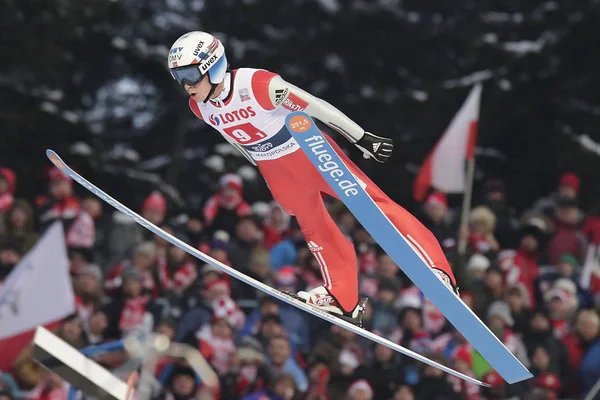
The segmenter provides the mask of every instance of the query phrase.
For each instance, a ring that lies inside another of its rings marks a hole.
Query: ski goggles
[[[204,77],[204,76],[208,74],[211,84],[219,84],[224,78],[227,70],[228,62],[224,53],[223,56],[211,66],[205,74],[201,74],[199,66],[195,64],[171,69],[171,74],[178,83],[182,87],[186,84],[193,86],[200,82]]]
[[[200,82],[204,77],[206,75],[201,73],[198,65],[189,65],[191,66],[182,67],[171,70],[172,75],[179,85],[183,87],[186,84],[193,86]]]

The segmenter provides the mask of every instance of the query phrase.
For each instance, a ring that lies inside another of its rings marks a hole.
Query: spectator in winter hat
[[[512,327],[514,325],[514,321],[511,315],[509,306],[504,301],[496,301],[490,305],[487,314],[487,324],[491,330],[515,356],[518,359],[525,365],[529,364],[526,350],[523,343],[519,337],[513,332]]]
[[[511,315],[514,321],[513,329],[515,333],[522,334],[528,330],[530,320],[532,315],[529,294],[527,290],[523,284],[520,282],[507,288],[505,298],[505,300],[510,309]]]
[[[555,281],[551,289],[545,293],[544,297],[552,320],[555,334],[560,338],[568,331],[570,322],[574,317],[577,311],[578,304],[577,295],[577,288],[573,282],[565,278],[561,278]]]
[[[561,199],[576,200],[578,196],[580,188],[580,179],[575,173],[564,173],[559,179],[556,192],[550,194],[537,200],[534,204],[531,211],[544,214],[550,217],[554,216],[558,204]]]
[[[448,211],[448,204],[446,195],[440,192],[432,192],[426,199],[423,205],[423,212],[418,217],[423,223],[435,236],[445,250],[455,249],[456,245],[456,234],[458,227]]]
[[[154,191],[145,198],[142,207],[142,217],[146,219],[155,225],[159,225],[163,223],[166,215],[167,205],[166,199],[164,197],[159,191]]]
[[[485,275],[485,271],[490,267],[490,260],[485,256],[478,253],[474,253],[469,259],[467,263],[467,270],[471,279],[474,283],[480,283],[483,279]]]
[[[217,373],[222,376],[229,372],[233,365],[233,357],[236,351],[233,338],[234,333],[235,315],[237,312],[237,308],[233,302],[223,301],[222,304],[213,302],[213,316],[210,325],[203,326],[196,334],[196,336],[202,345],[208,346],[213,350],[209,353],[213,356],[208,360],[215,368]]]
[[[36,214],[38,218],[38,229],[44,230],[57,220],[62,220],[67,229],[80,212],[80,203],[79,199],[73,196],[72,181],[70,177],[64,174],[58,169],[53,167],[49,171],[48,175],[49,179],[49,195],[38,197],[35,202],[36,206]]]
[[[295,266],[284,266],[275,274],[274,285],[277,289],[281,291],[294,293],[297,292],[298,286],[298,278],[296,268]]]
[[[527,297],[532,300],[531,306],[535,306],[535,282],[539,275],[539,270],[538,266],[543,234],[539,227],[535,225],[526,225],[521,228],[520,235],[520,242],[519,247],[511,257],[503,257],[501,263],[506,273],[506,280],[507,285],[514,285],[518,283],[523,284],[527,292]]]
[[[224,174],[219,181],[219,191],[208,200],[203,209],[206,225],[213,230],[222,229],[233,236],[238,219],[250,215],[251,209],[242,196],[243,188],[243,181],[238,175],[232,174]]]
[[[0,243],[0,284],[5,280],[8,275],[12,272],[16,265],[20,262],[23,255],[20,244],[14,240],[7,240]]]
[[[16,188],[16,177],[14,173],[11,169],[4,167],[0,167],[0,215],[6,212],[11,208],[13,204],[14,198],[13,196]]]
[[[569,389],[569,394],[574,397],[579,393],[584,393],[588,392],[595,382],[600,372],[600,318],[597,312],[590,310],[581,310],[578,315],[574,331],[570,332],[562,338],[569,356],[569,365],[571,370],[577,373],[577,381],[572,382]]]
[[[496,217],[492,211],[486,206],[478,206],[473,209],[469,217],[469,224],[468,241],[471,251],[485,254],[490,253],[494,253],[500,250],[500,246],[494,236],[494,232],[496,227]]]
[[[581,281],[580,266],[577,258],[569,254],[563,254],[560,258],[558,263],[556,266],[556,272],[549,272],[537,278],[535,283],[536,291],[536,296],[542,301],[544,295],[554,284],[557,280],[562,278],[572,281],[576,287],[576,296],[581,308],[593,307],[594,301],[592,294],[581,286]]]
[[[101,308],[103,304],[104,295],[102,289],[102,273],[99,267],[94,264],[90,264],[80,270],[74,281],[74,287],[76,295],[75,304],[76,302],[77,312],[83,324],[84,328],[88,328],[88,321],[93,312]]]
[[[579,211],[577,207],[577,202],[574,200],[563,199],[558,204],[555,215],[555,231],[553,236],[548,243],[548,261],[552,264],[556,265],[563,254],[571,254],[576,257],[579,261],[583,260],[587,244],[587,240],[579,226]]]
[[[453,352],[452,359],[454,365],[454,369],[468,376],[475,378],[475,375],[472,370],[473,362],[470,350],[470,346],[464,346],[459,348],[458,348]],[[447,377],[451,383],[452,382],[455,392],[460,393],[467,400],[478,400],[480,397],[480,388],[478,385],[468,382],[466,382],[459,378],[452,376]]]
[[[121,287],[122,281],[121,277],[124,269],[131,266],[138,271],[141,277],[144,291],[154,296],[158,295],[158,287],[154,279],[153,274],[155,268],[156,254],[156,246],[151,242],[142,242],[136,246],[132,261],[125,260],[109,271],[105,279],[104,288],[107,294],[113,295],[119,287]]]
[[[367,380],[361,379],[352,383],[348,389],[347,396],[348,400],[372,400],[374,397],[374,393],[373,389]]]
[[[18,241],[24,253],[27,253],[39,239],[39,235],[34,231],[34,224],[33,209],[27,201],[20,199],[16,199],[6,215],[6,232],[1,236],[6,239]]]
[[[267,362],[272,373],[280,373],[285,372],[291,374],[300,392],[306,392],[308,388],[308,379],[306,374],[292,357],[291,346],[288,339],[283,335],[272,337],[268,344],[267,353],[268,362]]]

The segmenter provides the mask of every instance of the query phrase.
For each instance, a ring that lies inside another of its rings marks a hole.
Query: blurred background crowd
[[[57,169],[47,169],[47,192],[32,200],[16,197],[19,179],[27,179],[7,168],[0,168],[1,229],[0,234],[0,276],[3,280],[53,222],[62,221],[78,311],[55,327],[59,335],[76,348],[117,340],[132,332],[158,332],[198,348],[220,376],[220,388],[206,388],[186,363],[165,359],[159,363],[156,378],[162,385],[161,396],[171,399],[355,399],[545,399],[582,398],[600,378],[600,278],[595,247],[600,244],[600,215],[597,209],[583,210],[577,197],[586,187],[573,172],[557,177],[556,189],[519,213],[511,206],[509,189],[503,181],[490,179],[481,187],[469,216],[468,229],[459,229],[459,213],[444,194],[433,191],[411,210],[434,232],[452,262],[463,299],[535,376],[532,380],[509,386],[482,358],[409,281],[340,202],[325,198],[340,228],[357,248],[361,295],[369,297],[365,328],[491,385],[488,389],[448,377],[445,373],[401,355],[273,299],[200,262],[146,230],[83,190]],[[255,201],[246,194],[253,183],[234,173],[221,174],[216,188],[201,208],[177,209],[160,191],[151,191],[135,208],[142,216],[220,261],[281,290],[296,291],[321,284],[320,267],[308,249],[295,219],[285,214],[275,202]],[[31,346],[25,346],[0,379],[2,400],[26,396],[33,399],[67,399],[65,383],[46,372],[30,359]],[[99,355],[98,362],[118,374],[128,362],[124,351]],[[467,253],[459,256],[456,243],[461,237],[468,241]]]

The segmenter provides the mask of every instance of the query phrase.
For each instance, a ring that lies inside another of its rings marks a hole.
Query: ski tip
[[[62,170],[66,168],[66,165],[58,155],[57,153],[50,149],[46,149],[46,155],[51,162],[58,168]]]

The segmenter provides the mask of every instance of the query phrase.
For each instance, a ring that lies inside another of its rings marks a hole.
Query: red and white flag
[[[69,265],[62,222],[55,222],[39,240],[31,251],[25,255],[0,287],[0,371],[9,369],[21,350],[32,340],[35,328],[39,325],[50,325],[75,312],[75,301],[69,271]]]
[[[477,131],[482,86],[478,83],[471,91],[467,99],[453,119],[445,132],[421,167],[414,183],[413,196],[418,201],[422,201],[430,188],[432,187],[439,191],[446,193],[463,193],[466,187],[465,168],[465,161],[473,158]]]

